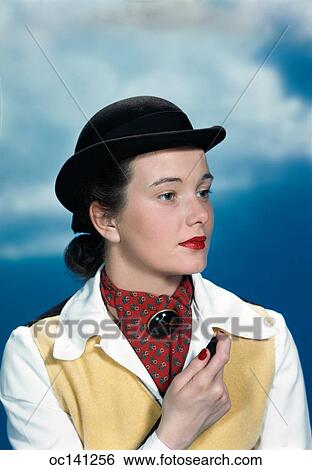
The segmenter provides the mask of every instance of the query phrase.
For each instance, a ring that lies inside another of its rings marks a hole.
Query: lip
[[[207,237],[203,236],[199,237],[195,237],[191,239],[184,242],[179,243],[179,245],[190,249],[201,250],[205,248],[205,241]]]
[[[180,243],[179,245],[182,247],[195,250],[203,250],[205,247],[205,242],[203,241],[199,242],[188,242]]]
[[[197,243],[197,244],[205,242],[205,241],[207,237],[205,236],[197,236],[183,242],[179,243],[179,245],[184,244],[186,244]]]

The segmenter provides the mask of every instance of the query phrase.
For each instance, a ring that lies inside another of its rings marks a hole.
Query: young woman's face
[[[133,163],[134,169],[134,175],[128,187],[127,194],[127,205],[120,215],[117,225],[120,237],[119,250],[124,262],[136,268],[169,275],[190,274],[202,271],[206,267],[208,250],[213,229],[214,215],[208,192],[213,179],[204,176],[209,170],[206,160],[204,151],[200,149],[180,149],[176,148],[156,151],[139,156]],[[178,244],[196,236],[207,236],[204,249],[194,249],[181,246]],[[169,178],[180,178],[182,182],[176,181],[157,183],[160,179]]]

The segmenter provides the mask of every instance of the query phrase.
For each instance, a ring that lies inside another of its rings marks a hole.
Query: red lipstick
[[[187,248],[196,249],[203,249],[205,246],[205,241],[207,237],[205,236],[197,236],[199,237],[194,237],[190,239],[180,243],[178,244]]]

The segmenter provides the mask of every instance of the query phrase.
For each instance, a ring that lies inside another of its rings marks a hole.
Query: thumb
[[[205,348],[188,364],[188,366],[175,377],[175,381],[178,387],[181,388],[187,383],[201,370],[207,365],[211,356],[209,349]]]

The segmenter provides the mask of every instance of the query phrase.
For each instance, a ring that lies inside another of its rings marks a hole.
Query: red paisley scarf
[[[120,329],[155,382],[161,395],[163,396],[175,375],[182,370],[189,347],[192,333],[192,315],[191,304],[194,292],[191,275],[183,275],[180,283],[172,296],[164,294],[158,296],[147,292],[135,291],[130,291],[118,288],[109,278],[103,265],[100,278],[100,289],[104,303],[113,307],[117,310],[118,324]],[[155,313],[165,309],[174,309],[180,318],[180,323],[175,329],[167,330],[168,334],[161,338],[156,338],[151,335],[147,327],[148,322]]]

